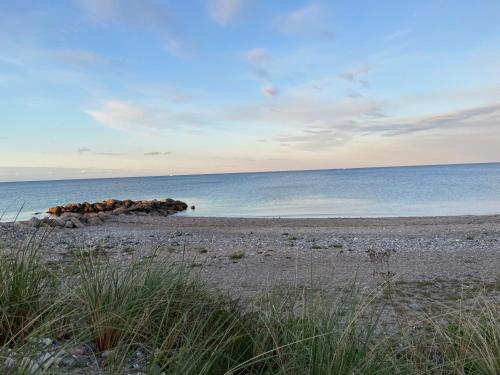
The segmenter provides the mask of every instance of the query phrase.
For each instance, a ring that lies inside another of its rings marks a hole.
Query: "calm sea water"
[[[356,169],[285,172],[225,174],[78,180],[0,183],[0,213],[4,211],[3,221],[12,221],[22,205],[21,218],[26,218],[38,211],[44,211],[49,207],[71,202],[98,201],[109,198],[126,199],[147,199],[169,197],[182,200],[197,207],[194,211],[189,210],[185,215],[201,216],[250,217],[368,217],[485,214],[500,214],[500,163],[488,164]]]

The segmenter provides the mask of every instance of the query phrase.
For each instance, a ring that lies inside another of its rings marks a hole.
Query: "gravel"
[[[393,280],[408,283],[426,280],[448,280],[485,283],[499,282],[500,268],[500,215],[415,218],[304,219],[224,218],[195,218],[179,216],[157,217],[122,215],[102,225],[75,229],[53,228],[43,246],[44,256],[51,261],[64,260],[76,251],[90,251],[124,261],[133,257],[155,254],[174,263],[184,262],[195,269],[206,280],[238,297],[251,297],[260,291],[277,286],[315,284],[324,289],[338,288],[355,279],[364,286],[380,282],[380,275],[389,274]],[[0,228],[0,243],[11,245],[25,241],[35,230],[19,223],[1,223]],[[233,253],[245,253],[238,259],[232,258]],[[41,236],[43,231],[39,231],[34,235]]]

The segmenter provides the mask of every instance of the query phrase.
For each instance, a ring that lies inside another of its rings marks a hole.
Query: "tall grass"
[[[19,354],[9,373],[29,373],[40,350],[34,343],[42,336],[56,337],[67,346],[86,345],[94,351],[96,364],[108,374],[125,374],[135,353],[142,353],[143,367],[152,374],[319,374],[500,374],[500,305],[490,301],[472,309],[460,308],[443,316],[426,318],[418,324],[387,333],[380,324],[381,307],[373,302],[373,295],[363,297],[355,288],[326,298],[301,288],[292,288],[279,295],[269,294],[252,309],[209,288],[185,269],[154,258],[143,261],[136,260],[125,264],[82,252],[81,256],[71,257],[78,272],[59,273],[47,267],[41,259],[39,247],[29,244],[25,248],[3,252],[0,264],[0,374],[9,349]],[[56,371],[55,361],[48,358],[45,364],[38,364],[38,371]],[[100,359],[106,351],[106,360]]]
[[[9,345],[23,342],[30,333],[38,327],[48,311],[54,290],[53,281],[40,260],[39,247],[30,241],[23,248],[12,251],[3,250],[0,266],[0,345]]]

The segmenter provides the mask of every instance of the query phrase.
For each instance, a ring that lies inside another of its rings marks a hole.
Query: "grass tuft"
[[[245,252],[243,251],[236,251],[236,252],[229,254],[229,259],[233,260],[237,260],[241,259],[245,257]]]

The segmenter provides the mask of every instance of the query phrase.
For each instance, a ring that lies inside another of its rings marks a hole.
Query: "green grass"
[[[188,374],[455,374],[498,374],[500,370],[500,308],[497,302],[487,301],[475,306],[450,309],[436,318],[424,316],[415,324],[395,324],[387,331],[380,322],[385,306],[375,303],[378,294],[362,294],[355,286],[330,294],[303,286],[283,288],[265,294],[249,308],[204,284],[186,268],[176,267],[156,257],[118,262],[92,254],[77,254],[72,258],[72,273],[65,268],[46,267],[36,246],[30,245],[19,250],[3,252],[0,264],[0,373],[28,374],[27,364],[39,356],[40,349],[36,344],[41,336],[55,338],[62,342],[61,349],[83,344],[93,349],[97,359],[102,351],[112,351],[104,366],[107,374],[129,373],[129,358],[139,349],[144,353],[149,373]],[[19,358],[9,372],[2,368],[9,350],[16,352]],[[49,359],[43,373],[71,373],[52,365]],[[69,267],[66,261],[60,267]]]
[[[241,259],[245,257],[245,252],[243,251],[237,251],[230,254],[229,255],[229,259],[233,260],[237,260]]]

